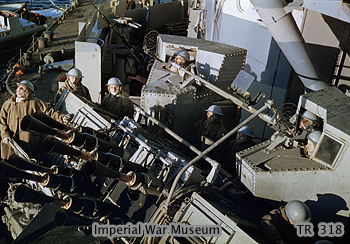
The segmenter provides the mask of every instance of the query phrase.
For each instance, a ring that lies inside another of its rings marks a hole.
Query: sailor
[[[254,130],[250,127],[247,124],[239,129],[236,135],[236,139],[232,140],[230,140],[227,144],[227,159],[222,165],[223,168],[227,171],[235,176],[236,172],[235,171],[236,153],[252,146],[256,145],[256,142],[252,140],[257,137],[254,134]]]
[[[29,80],[24,80],[19,83],[17,83],[18,87],[15,94],[3,104],[0,114],[0,129],[2,141],[1,142],[1,159],[8,159],[14,152],[8,143],[13,139],[30,157],[36,157],[37,153],[41,151],[40,145],[41,137],[40,133],[25,131],[21,131],[20,125],[22,118],[27,115],[33,115],[35,112],[40,111],[50,116],[58,121],[66,123],[72,119],[72,115],[68,114],[63,114],[59,111],[51,107],[47,107],[44,101],[42,101],[34,97],[34,86]]]
[[[300,222],[309,222],[311,219],[311,212],[308,206],[304,203],[298,200],[294,200],[289,202],[285,205],[273,210],[268,214],[263,217],[260,223],[260,228],[263,234],[267,241],[271,244],[304,243],[305,239],[298,237],[296,232],[296,228],[294,228],[294,224]],[[313,243],[309,238],[306,243]]]
[[[114,77],[113,77],[108,80],[108,83],[106,84],[108,91],[108,93],[103,97],[102,102],[101,104],[103,109],[114,114],[118,117],[122,117],[127,116],[131,118],[133,117],[134,113],[134,107],[132,101],[130,100],[128,95],[122,91],[122,83],[118,78]]]
[[[310,157],[314,151],[315,148],[317,143],[318,143],[319,139],[321,136],[322,132],[320,131],[314,131],[310,133],[308,137],[307,143],[305,147],[305,155],[306,157]]]
[[[300,115],[301,119],[300,120],[299,127],[303,129],[311,128],[311,130],[317,130],[320,123],[319,122],[319,118],[313,113],[309,111],[306,111]]]
[[[213,143],[217,141],[227,133],[227,131],[223,124],[222,117],[223,116],[222,109],[217,105],[212,105],[206,110],[206,118],[199,120],[194,124],[193,131],[194,137],[198,147],[199,141],[200,143],[201,151],[203,151],[213,144]],[[210,152],[209,156],[217,161],[222,162],[224,158],[225,154],[226,145],[225,141],[224,141],[212,151]]]
[[[174,56],[173,62],[178,65],[179,65],[184,68],[188,68],[188,67],[190,63],[190,57],[189,52],[183,49],[179,49],[175,54],[175,58]],[[170,67],[168,68],[170,71],[177,72],[178,70],[178,68],[174,65],[170,65]]]
[[[81,71],[80,70],[76,68],[71,68],[67,74],[66,72],[67,78],[64,84],[57,92],[54,99],[56,103],[58,101],[64,89],[66,89],[73,94],[81,96],[91,101],[91,97],[88,88],[84,86],[81,82],[81,79],[84,78]]]

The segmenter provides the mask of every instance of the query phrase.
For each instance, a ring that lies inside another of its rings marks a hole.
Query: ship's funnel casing
[[[183,80],[179,73],[170,71],[164,68],[160,62],[156,61],[152,68],[146,85],[142,87],[141,96],[141,107],[148,113],[152,115],[152,113],[162,115],[158,108],[165,108],[166,112],[175,115],[171,129],[185,139],[189,139],[191,125],[195,122],[196,117],[204,115],[204,110],[217,101],[224,100],[224,98],[204,87],[190,85],[184,88],[180,88],[183,82]],[[246,54],[246,50],[244,49],[220,43],[178,36],[164,35],[158,35],[157,53],[161,60],[166,61],[166,57],[171,57],[179,49],[184,48],[189,51],[191,58],[199,75],[223,90],[226,91],[240,70],[244,69]],[[233,125],[232,121],[236,121],[235,118],[237,108],[232,102],[222,107],[224,115],[224,124],[230,129]],[[157,119],[162,122],[162,117]]]

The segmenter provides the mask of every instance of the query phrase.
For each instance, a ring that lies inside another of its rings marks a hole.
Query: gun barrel
[[[10,158],[6,162],[20,169],[25,170],[31,170],[39,172],[55,173],[53,169],[38,165],[33,164],[22,159],[15,154],[14,154],[10,156]]]
[[[51,136],[49,136],[44,139],[42,146],[43,153],[60,154],[74,156],[87,160],[93,158],[93,155],[90,154],[85,152],[79,151],[79,150],[72,147],[63,142],[62,142],[55,138]]]
[[[95,136],[85,133],[81,133],[77,131],[70,131],[69,134],[69,139],[67,142],[78,147],[84,148],[88,150],[92,150],[96,148],[97,146],[99,151],[108,152],[112,151],[113,153],[118,155],[119,156],[123,156],[124,152],[122,148],[118,147],[118,145],[109,141],[104,140]]]
[[[69,202],[62,199],[59,199],[52,197],[46,195],[30,188],[24,185],[19,185],[16,189],[14,194],[14,198],[16,202],[22,202],[41,203],[50,203],[61,206],[62,207],[66,205]]]
[[[53,128],[42,122],[36,118],[30,115],[27,115],[23,117],[20,124],[21,130],[26,131],[31,131],[36,132],[43,133],[59,137],[63,139],[69,139],[69,134],[66,133]]]
[[[34,181],[38,182],[42,182],[46,179],[42,176],[30,174],[7,163],[3,161],[0,161],[0,177],[7,178],[12,178],[25,179]]]
[[[133,179],[131,177],[126,174],[115,171],[110,168],[107,167],[101,163],[95,160],[90,160],[86,162],[84,166],[83,171],[87,176],[96,176],[113,178],[118,179],[121,181],[125,182],[129,182]]]
[[[33,116],[34,117],[45,124],[53,128],[55,128],[59,130],[67,130],[72,129],[72,128],[64,124],[57,121],[46,114],[40,111],[38,111],[34,113]]]

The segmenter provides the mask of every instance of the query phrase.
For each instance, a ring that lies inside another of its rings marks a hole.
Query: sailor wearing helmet
[[[76,95],[81,96],[91,101],[91,97],[88,88],[81,83],[82,78],[84,78],[81,71],[80,70],[76,68],[72,68],[67,74],[66,72],[67,78],[64,84],[57,92],[54,99],[56,103],[59,99],[63,90],[67,89],[70,92]]]
[[[130,100],[128,95],[122,91],[122,83],[118,78],[114,77],[113,77],[108,80],[108,83],[106,84],[108,91],[108,93],[103,97],[102,102],[101,104],[103,109],[107,111],[112,113],[118,117],[122,117],[127,116],[131,118],[133,117],[134,111],[134,107],[132,101]]]

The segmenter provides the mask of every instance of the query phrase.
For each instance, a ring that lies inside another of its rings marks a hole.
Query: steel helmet
[[[245,135],[250,137],[255,138],[254,132],[253,129],[246,125],[242,127],[237,131]]]
[[[302,117],[310,121],[315,122],[319,122],[319,120],[317,116],[313,113],[309,111],[306,111],[300,115]]]
[[[190,56],[188,52],[186,50],[182,49],[180,51],[179,49],[176,53],[176,55],[177,55],[188,61],[190,61]]]
[[[70,69],[68,73],[65,74],[68,76],[70,76],[80,78],[84,78],[84,76],[83,76],[81,71],[80,70],[76,68],[71,68],[73,69]]]
[[[205,111],[214,113],[215,114],[223,116],[222,109],[217,105],[212,105],[206,110]]]
[[[322,133],[321,131],[314,131],[310,133],[308,137],[308,138],[312,143],[317,144]]]
[[[331,244],[333,243],[327,240],[320,240],[314,243],[317,244]]]
[[[286,214],[289,219],[290,220],[294,223],[303,222],[309,222],[311,219],[311,212],[308,206],[304,203],[298,200],[294,200],[289,202],[288,202],[285,209],[286,210]]]
[[[109,79],[107,84],[106,85],[106,86],[113,85],[123,85],[121,81],[117,78],[115,77],[113,77]]]
[[[30,89],[32,92],[35,92],[34,86],[31,82],[27,80],[24,80],[19,83],[17,83],[18,87],[19,85],[23,85]]]

